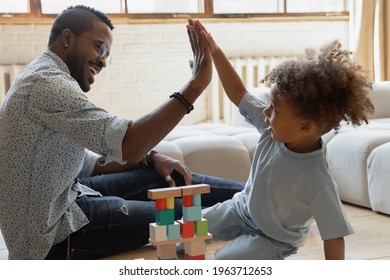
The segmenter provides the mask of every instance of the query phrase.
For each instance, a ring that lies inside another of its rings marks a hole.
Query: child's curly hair
[[[318,55],[311,49],[306,50],[306,56],[297,60],[285,62],[273,69],[269,75],[263,80],[271,83],[276,83],[280,96],[288,101],[295,109],[298,116],[312,120],[326,133],[332,129],[338,130],[340,127],[340,122],[343,120],[354,125],[359,125],[363,122],[368,123],[367,119],[369,114],[374,113],[374,107],[368,96],[372,88],[372,83],[364,74],[363,70],[351,58],[351,52],[343,50],[341,45],[337,40],[322,47]]]

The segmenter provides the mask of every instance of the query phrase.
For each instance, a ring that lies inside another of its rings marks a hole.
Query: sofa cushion
[[[201,173],[219,177],[242,181],[246,181],[249,173],[251,162],[251,158],[247,149],[239,140],[234,137],[225,135],[196,135],[189,137],[184,137],[171,141],[179,147],[183,155],[184,161],[185,163],[192,172]]]
[[[390,81],[380,81],[373,83],[373,89],[370,95],[370,98],[372,102],[375,107],[375,111],[373,115],[371,117],[372,119],[383,118],[389,118],[390,116],[390,111],[389,107],[390,101]]]
[[[367,159],[372,150],[385,143],[390,141],[390,131],[382,130],[371,130],[360,128],[342,132],[334,137],[328,144],[328,160],[335,180],[339,187],[340,198],[344,201],[371,208],[368,186],[367,171]]]
[[[246,132],[235,134],[234,137],[237,138],[245,146],[249,153],[251,161],[253,158],[253,156],[257,145],[261,135],[260,134],[257,130],[253,129],[254,130]]]
[[[370,154],[367,160],[367,168],[368,186],[370,201],[373,210],[384,213],[390,214],[390,186],[389,182],[390,166],[389,162],[390,156],[390,141],[374,149]]]
[[[178,160],[182,162],[184,162],[184,158],[179,146],[178,146],[172,142],[163,140],[153,149],[156,150],[158,152],[173,158]]]
[[[240,127],[223,124],[211,123],[202,123],[202,124],[178,126],[157,145],[154,150],[179,160],[186,164],[192,172],[201,173],[245,182],[249,174],[250,167],[256,145],[260,137],[259,132],[253,127]]]
[[[378,119],[370,119],[368,124],[361,126],[367,129],[378,130],[390,130],[390,118],[380,118]],[[389,109],[390,111],[390,106]]]

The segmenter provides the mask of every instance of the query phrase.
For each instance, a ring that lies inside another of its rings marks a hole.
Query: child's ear
[[[303,120],[301,123],[301,130],[304,132],[311,132],[315,127],[315,125],[313,121],[309,120]]]

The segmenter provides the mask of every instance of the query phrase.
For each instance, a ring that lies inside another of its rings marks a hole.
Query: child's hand
[[[188,30],[189,29],[193,29],[195,24],[201,31],[202,33],[202,35],[206,40],[208,43],[210,50],[211,54],[213,54],[217,49],[217,45],[210,33],[208,33],[206,29],[199,20],[195,20],[193,21],[194,25],[187,25]]]

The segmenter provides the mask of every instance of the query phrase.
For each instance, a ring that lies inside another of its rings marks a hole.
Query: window
[[[29,4],[27,0],[0,0],[0,13],[6,14],[19,13],[28,13],[30,12],[29,8]]]
[[[298,0],[300,1],[294,0],[286,0],[286,11],[289,13],[315,12],[342,12],[348,8],[348,3],[343,3],[348,1],[330,0]]]
[[[284,11],[283,6],[284,1],[276,0],[240,0],[237,6],[237,1],[233,0],[214,0],[214,12],[218,14],[222,14],[226,13],[231,14],[235,14],[258,13],[279,13]]]
[[[248,14],[259,13],[257,14],[266,13],[298,13],[337,12],[342,12],[346,10],[347,5],[347,1],[333,0],[240,0],[238,6],[236,0],[214,0],[214,12],[218,14],[225,13],[230,13],[235,14],[239,13]]]
[[[128,9],[128,13],[197,13],[201,12],[198,0],[188,0],[186,1],[180,0],[129,0],[127,1]]]
[[[65,0],[41,0],[42,14],[59,14],[69,6],[82,5],[89,6],[105,12],[106,13],[125,13],[125,1],[119,0],[108,0],[110,1],[104,0]]]
[[[186,18],[190,16],[215,18],[234,17],[240,18],[270,16],[276,17],[291,16],[319,16],[348,15],[348,0],[239,0],[133,0],[24,0],[0,0],[0,13],[8,17],[17,16],[22,16],[19,14],[28,14],[34,17],[52,17],[61,12],[69,6],[80,4],[90,6],[110,15],[111,17],[146,18]]]
[[[68,6],[80,4],[93,7],[106,13],[113,14],[117,14],[133,13],[138,14],[149,13],[198,13],[200,9],[199,0],[109,0],[111,1],[103,0],[66,0],[61,1],[45,0],[41,0],[42,6],[42,13],[47,14],[57,14],[68,7]]]

